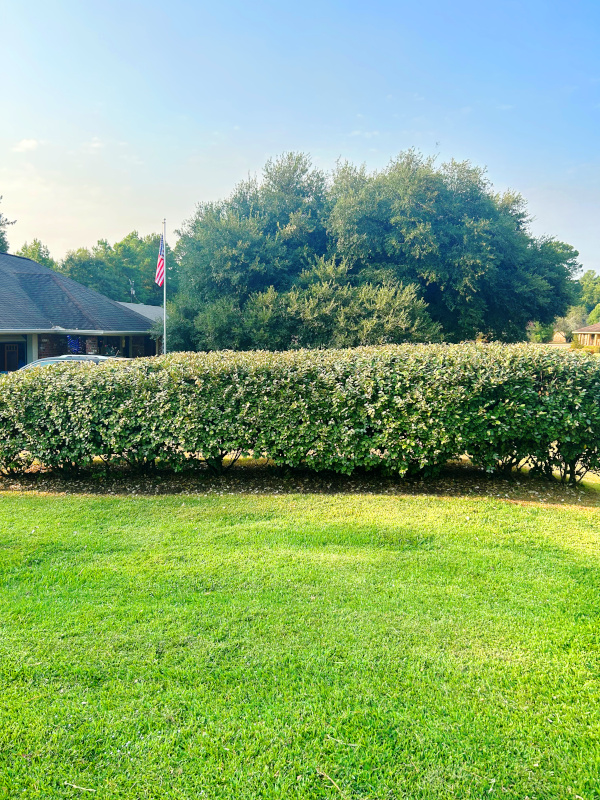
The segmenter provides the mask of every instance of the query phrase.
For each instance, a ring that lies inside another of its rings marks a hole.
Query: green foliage
[[[135,230],[119,242],[111,245],[105,240],[101,240],[90,249],[84,248],[69,252],[57,268],[60,272],[116,301],[146,303],[152,305],[161,305],[163,301],[163,290],[154,283],[160,236],[156,233],[141,238]],[[173,254],[167,244],[166,258],[168,271],[167,286],[169,293],[176,291],[174,283],[176,279]],[[132,286],[135,294],[132,299]]]
[[[538,322],[539,323],[532,323],[528,329],[528,340],[534,343],[547,343],[552,339],[554,331],[554,325],[552,324],[544,325]]]
[[[256,296],[246,305],[247,320],[253,335],[252,346],[277,349],[328,347],[339,348],[394,343],[435,341],[441,338],[441,327],[432,322],[424,302],[419,296],[415,286],[389,281],[378,285],[368,282],[357,286],[350,282],[347,263],[337,264],[335,260],[320,259],[312,270],[303,272],[297,285],[288,293],[279,297],[271,290]],[[258,340],[258,336],[264,336],[264,341]]]
[[[9,245],[6,233],[6,228],[10,225],[14,224],[14,221],[9,221],[0,211],[0,253],[8,252]],[[0,201],[2,200],[2,196],[0,196]]]
[[[277,464],[348,473],[358,468],[383,470],[400,475],[430,474],[465,453],[487,471],[528,463],[548,476],[557,468],[565,480],[574,480],[600,465],[600,361],[583,353],[558,353],[552,349],[502,345],[432,346],[393,346],[321,351],[185,354],[89,367],[69,365],[19,372],[2,378],[0,397],[0,463],[5,469],[18,468],[24,453],[50,467],[84,466],[97,457],[151,465],[157,461],[179,470],[202,459],[217,468],[226,452],[269,457]]]
[[[22,256],[30,259],[51,269],[55,270],[59,269],[57,262],[53,259],[47,246],[42,243],[39,239],[35,238],[30,244],[26,242],[16,253],[16,255]]]
[[[261,181],[251,180],[239,185],[228,200],[200,205],[194,217],[185,224],[177,247],[182,291],[172,323],[181,341],[195,347],[291,347],[295,342],[335,344],[399,341],[413,338],[380,325],[398,300],[389,294],[393,288],[409,288],[429,316],[427,329],[433,320],[439,327],[434,335],[422,331],[424,340],[440,338],[457,341],[479,337],[508,341],[524,340],[530,321],[548,325],[572,303],[577,286],[571,278],[578,267],[576,250],[549,237],[535,238],[530,235],[524,200],[514,193],[494,194],[483,171],[467,162],[438,165],[411,150],[402,154],[381,172],[371,173],[347,163],[338,165],[331,179],[313,168],[307,155],[288,154],[266,166]],[[319,266],[323,259],[345,265],[344,287],[325,286]],[[379,333],[372,336],[365,328],[365,317],[383,302],[386,308],[372,328]],[[258,346],[250,330],[243,331],[250,319],[265,319]],[[310,330],[327,317],[326,331]],[[226,317],[219,323],[215,315],[226,309]]]
[[[389,282],[378,286],[370,283],[355,286],[349,280],[347,264],[321,258],[313,269],[302,273],[296,286],[287,292],[279,292],[272,287],[262,292],[251,295],[243,306],[235,298],[223,297],[203,306],[195,318],[191,338],[195,347],[202,350],[247,349],[282,350],[304,348],[335,348],[392,343],[433,341],[441,339],[441,327],[432,321],[414,285],[405,286]],[[174,324],[175,330],[180,330],[180,325]]]
[[[571,341],[573,337],[573,331],[577,330],[590,324],[587,310],[585,306],[571,306],[564,317],[556,319],[554,326],[555,330],[563,332],[568,341]]]
[[[587,324],[590,325],[600,322],[600,301],[591,311],[587,320]]]
[[[593,270],[588,270],[579,278],[580,292],[580,301],[588,313],[592,311],[600,302],[600,275],[596,274]]]
[[[425,159],[412,150],[399,156],[385,170],[370,175],[347,164],[341,166],[334,177],[333,194],[335,199],[328,225],[337,253],[350,260],[359,275],[393,276],[397,280],[417,283],[433,319],[442,325],[446,339],[475,338],[479,333],[497,340],[514,341],[525,339],[526,325],[532,320],[547,324],[565,310],[572,296],[571,277],[577,266],[577,253],[569,246],[549,238],[533,239],[528,232],[524,199],[514,193],[494,194],[482,170],[466,162],[451,162],[438,168],[432,159]]]
[[[325,254],[327,245],[324,223],[326,200],[326,179],[321,172],[312,168],[309,158],[302,154],[287,153],[276,161],[268,161],[264,169],[261,182],[251,179],[238,185],[226,201],[200,204],[194,216],[183,225],[177,247],[177,254],[181,276],[181,289],[186,299],[193,299],[197,312],[205,304],[224,298],[243,304],[252,293],[264,291],[273,286],[277,291],[289,289],[296,279],[314,258]]]

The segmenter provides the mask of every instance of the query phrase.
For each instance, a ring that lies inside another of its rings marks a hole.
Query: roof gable
[[[587,333],[600,332],[600,322],[595,324],[581,328],[572,332],[576,334],[581,333]]]
[[[138,333],[147,333],[153,325],[147,318],[57,272],[26,258],[0,253],[0,330],[49,331],[53,329],[61,329],[71,331],[94,331]]]

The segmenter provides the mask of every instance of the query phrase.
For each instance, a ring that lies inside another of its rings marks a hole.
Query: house
[[[28,258],[0,253],[0,372],[13,371],[39,358],[70,353],[104,354],[131,357],[156,355],[156,341],[149,335],[157,318],[162,320],[162,309],[143,305],[144,313],[137,312],[135,304],[116,302],[89,288]]]
[[[600,346],[600,322],[574,331],[573,334],[577,336],[577,341],[584,346]]]
[[[553,344],[567,344],[567,338],[565,334],[561,331],[554,330],[552,339],[549,341]]]

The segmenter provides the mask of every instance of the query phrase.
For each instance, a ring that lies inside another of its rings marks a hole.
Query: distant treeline
[[[175,251],[168,250],[171,347],[196,350],[319,347],[334,347],[424,341],[479,339],[513,341],[549,338],[558,317],[566,333],[587,321],[600,301],[600,279],[591,271],[576,281],[578,251],[551,237],[533,237],[524,199],[514,192],[495,193],[483,170],[467,162],[438,163],[412,150],[402,153],[383,170],[371,172],[344,161],[329,174],[314,167],[306,154],[288,153],[266,164],[260,176],[241,182],[227,199],[198,205],[193,216],[182,224]],[[133,288],[137,302],[161,303],[161,290],[153,284],[159,235],[139,237],[135,231],[113,246],[101,239],[94,248],[72,251],[58,264],[38,240],[18,251],[118,300],[131,300]]]
[[[62,273],[84,285],[97,291],[114,300],[126,302],[130,301],[155,305],[161,305],[163,301],[163,291],[154,282],[160,234],[154,234],[141,237],[134,231],[112,246],[105,240],[100,240],[91,249],[83,248],[68,252],[64,260],[58,261],[51,256],[48,248],[37,238],[16,251],[17,255],[25,256]],[[172,251],[167,246],[167,263],[171,266],[169,284],[176,276],[176,270]]]

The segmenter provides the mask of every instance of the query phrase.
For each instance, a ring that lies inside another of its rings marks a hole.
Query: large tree
[[[289,153],[267,163],[260,178],[241,182],[227,200],[199,205],[194,216],[184,224],[177,250],[182,285],[171,320],[171,343],[183,348],[217,349],[254,347],[280,349],[303,346],[339,346],[439,339],[440,326],[433,324],[415,287],[393,279],[375,284],[364,281],[359,286],[349,278],[348,264],[324,259],[331,242],[326,229],[331,203],[330,189],[326,175],[313,167],[308,155]]]
[[[466,162],[454,162],[437,167],[434,161],[411,151],[400,155],[384,170],[370,174],[347,163],[337,167],[332,188],[333,204],[327,227],[334,251],[351,262],[356,281],[394,279],[417,284],[433,318],[441,324],[447,339],[458,340],[482,335],[507,341],[524,340],[527,324],[532,320],[547,323],[566,311],[574,293],[571,279],[577,267],[577,252],[569,246],[549,238],[536,239],[530,235],[524,200],[515,193],[495,194],[481,169]]]
[[[228,199],[219,202],[199,204],[193,217],[183,224],[177,249],[182,291],[200,305],[225,297],[245,302],[252,293],[266,290],[271,286],[278,290],[289,289],[301,273],[316,257],[324,255],[327,249],[326,221],[327,187],[325,174],[313,168],[307,155],[289,153],[276,160],[267,162],[261,180],[250,179],[238,185]]]
[[[401,154],[383,170],[370,173],[364,168],[342,162],[330,177],[315,169],[306,155],[289,153],[267,164],[260,179],[243,181],[226,200],[199,205],[194,216],[184,224],[177,250],[182,285],[172,317],[173,332],[181,347],[289,347],[436,339],[461,340],[478,336],[509,341],[524,340],[529,322],[549,323],[573,302],[578,253],[572,247],[549,237],[536,238],[531,234],[524,200],[516,193],[495,194],[483,170],[463,161],[439,165],[411,150]],[[324,277],[325,263],[334,270],[343,267],[344,275]],[[407,324],[410,318],[422,320],[418,325]],[[394,328],[394,316],[405,321]]]

